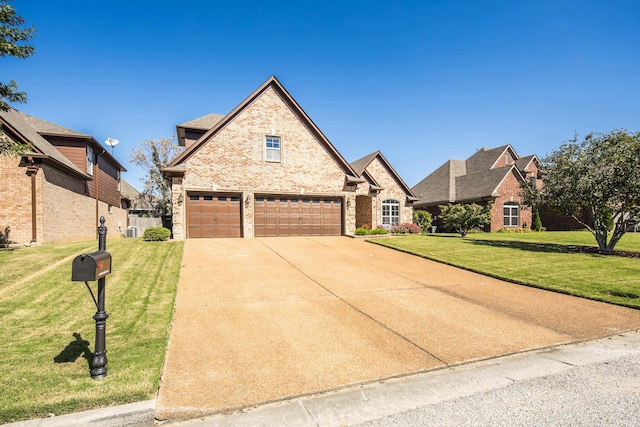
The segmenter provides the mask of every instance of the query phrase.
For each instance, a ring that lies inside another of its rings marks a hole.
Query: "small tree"
[[[12,5],[10,4],[11,0],[0,0],[0,57],[11,56],[18,58],[26,58],[32,55],[35,51],[33,46],[23,43],[30,39],[35,31],[35,27],[21,28],[25,21],[23,18],[17,15]],[[18,84],[14,81],[10,79],[9,83],[0,82],[0,111],[7,111],[10,109],[8,102],[16,102],[25,103],[27,99],[25,92],[18,91]],[[22,154],[26,147],[10,139],[4,135],[0,127],[0,155],[13,155]]]
[[[474,203],[470,204],[451,204],[439,206],[441,212],[439,217],[443,223],[445,227],[456,231],[464,238],[469,231],[475,228],[479,228],[491,222],[491,210],[492,204],[488,203],[484,207]]]
[[[534,231],[541,231],[542,229],[542,222],[537,208],[534,208],[533,212],[531,230]]]
[[[594,235],[599,248],[603,252],[611,253],[629,225],[640,215],[640,132],[630,133],[623,129],[604,134],[589,134],[579,143],[576,135],[571,141],[563,144],[542,161],[543,171],[545,175],[542,188],[533,198],[543,206],[560,214],[570,216],[583,225]],[[592,225],[582,221],[580,214],[583,210],[589,212],[594,221]]]
[[[428,211],[417,209],[413,211],[413,220],[414,224],[418,225],[422,234],[428,233],[433,221],[432,215]]]
[[[133,149],[130,157],[130,161],[147,171],[147,176],[143,179],[144,186],[143,193],[150,198],[157,201],[154,208],[154,213],[156,216],[169,215],[172,213],[171,206],[171,189],[168,181],[163,178],[162,171],[172,160],[184,150],[184,148],[175,144],[175,137],[170,138],[152,139],[140,143],[141,147]]]

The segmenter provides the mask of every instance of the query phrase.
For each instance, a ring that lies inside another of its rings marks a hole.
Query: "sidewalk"
[[[576,404],[576,410],[589,417],[583,425],[593,424],[593,412],[602,411],[616,419],[601,420],[595,424],[624,425],[635,425],[640,411],[640,377],[636,372],[640,367],[640,330],[589,342],[566,345],[465,364],[436,371],[353,387],[333,392],[294,399],[226,415],[218,415],[196,420],[162,424],[169,426],[218,426],[292,426],[311,427],[364,425],[369,426],[414,425],[454,425],[463,421],[450,418],[468,416],[466,424],[485,425],[490,422],[479,417],[489,414],[507,417],[501,425],[522,425],[514,419],[516,415],[504,413],[505,397],[518,400],[508,408],[519,407],[530,422],[536,421],[532,408],[535,404],[533,397],[544,394],[567,415]],[[37,420],[8,424],[12,427],[98,426],[153,425],[154,400],[133,404]],[[612,400],[598,408],[598,401],[588,397],[586,406],[572,394],[550,393],[550,386],[557,385],[561,379],[563,387],[582,393],[598,392],[611,394]],[[627,366],[629,378],[620,379],[602,375],[602,366]],[[585,388],[581,380],[586,374],[594,385]],[[538,424],[565,425],[559,422],[537,420]],[[548,415],[554,413],[545,401],[546,406],[540,409]],[[617,393],[612,387],[622,388],[624,397]],[[570,424],[580,425],[579,420],[572,418]],[[490,397],[501,392],[501,400]],[[465,407],[464,412],[457,409],[456,405]],[[422,422],[419,417],[429,417]]]

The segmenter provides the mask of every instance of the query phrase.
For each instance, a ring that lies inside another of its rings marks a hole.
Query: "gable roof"
[[[519,180],[524,180],[523,171],[533,161],[538,161],[535,155],[518,158],[517,153],[509,144],[492,149],[484,148],[479,150],[466,160],[449,160],[435,171],[426,177],[411,189],[420,197],[416,205],[436,205],[447,203],[476,201],[500,197],[498,189],[505,178],[511,173],[515,173]],[[494,167],[507,150],[513,155],[514,162],[509,165]]]
[[[505,145],[494,149],[483,148],[479,150],[466,160],[467,173],[473,173],[485,171],[492,168],[507,150],[511,148],[511,150],[517,159],[517,155],[510,145]]]
[[[272,76],[259,87],[243,101],[230,112],[217,122],[203,135],[168,165],[165,171],[170,172],[175,172],[180,170],[179,166],[196,152],[208,141],[251,104],[256,99],[269,88],[273,88],[282,98],[285,102],[300,118],[307,126],[310,132],[328,149],[329,153],[340,167],[344,170],[345,174],[355,176],[357,175],[349,164],[335,148],[324,134],[320,130],[299,105],[276,78]]]
[[[15,133],[19,135],[32,146],[36,151],[24,154],[27,155],[42,155],[72,172],[81,175],[84,179],[92,180],[93,177],[85,173],[80,169],[57,149],[54,145],[49,142],[44,136],[59,136],[83,139],[93,147],[103,150],[99,153],[108,158],[120,171],[127,171],[100,143],[98,143],[92,136],[71,130],[44,120],[38,118],[18,111],[11,107],[8,111],[0,111],[0,119],[6,127],[11,129]]]
[[[413,198],[417,199],[412,191],[386,159],[380,151],[378,150],[351,163],[351,166],[358,176],[363,176],[365,173],[375,186],[380,187],[371,176],[366,172],[366,168],[377,158],[381,161],[390,174],[397,182],[407,195]]]
[[[86,179],[93,179],[82,171],[64,155],[38,133],[36,129],[33,125],[38,126],[42,121],[33,117],[20,112],[12,108],[7,111],[0,111],[0,119],[2,119],[3,125],[9,128],[27,141],[35,151],[25,153],[25,155],[34,154],[41,154],[51,159],[62,166]]]

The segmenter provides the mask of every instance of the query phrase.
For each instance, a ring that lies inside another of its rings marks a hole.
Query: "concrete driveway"
[[[346,237],[221,239],[195,239],[186,241],[169,344],[156,405],[156,419],[190,418],[402,375],[436,369],[460,363],[569,342],[592,339],[640,328],[640,311],[508,283]]]

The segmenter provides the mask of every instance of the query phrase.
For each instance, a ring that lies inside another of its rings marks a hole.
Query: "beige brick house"
[[[271,77],[226,116],[212,114],[177,126],[178,143],[187,149],[164,170],[165,177],[172,181],[173,233],[175,238],[331,235],[353,234],[358,221],[383,222],[406,221],[411,215],[412,193],[379,152],[355,162],[358,170],[348,163],[275,77]]]
[[[490,225],[486,231],[495,231],[506,228],[530,227],[532,219],[531,209],[523,206],[520,194],[521,183],[526,180],[540,186],[542,182],[539,168],[541,164],[535,155],[520,157],[509,144],[492,149],[482,148],[465,160],[450,160],[417,184],[412,189],[419,199],[414,204],[415,209],[425,209],[435,216],[440,214],[439,205],[462,203],[476,203],[484,206],[487,202],[493,202]]]
[[[3,178],[0,182],[0,243],[49,243],[69,241],[89,240],[95,238],[99,217],[105,215],[109,236],[119,236],[127,223],[127,213],[119,190],[121,174],[126,169],[114,158],[91,136],[73,131],[29,115],[11,109],[5,112],[0,111],[0,123],[3,133],[0,137],[27,146],[23,156],[0,156],[0,174]]]

